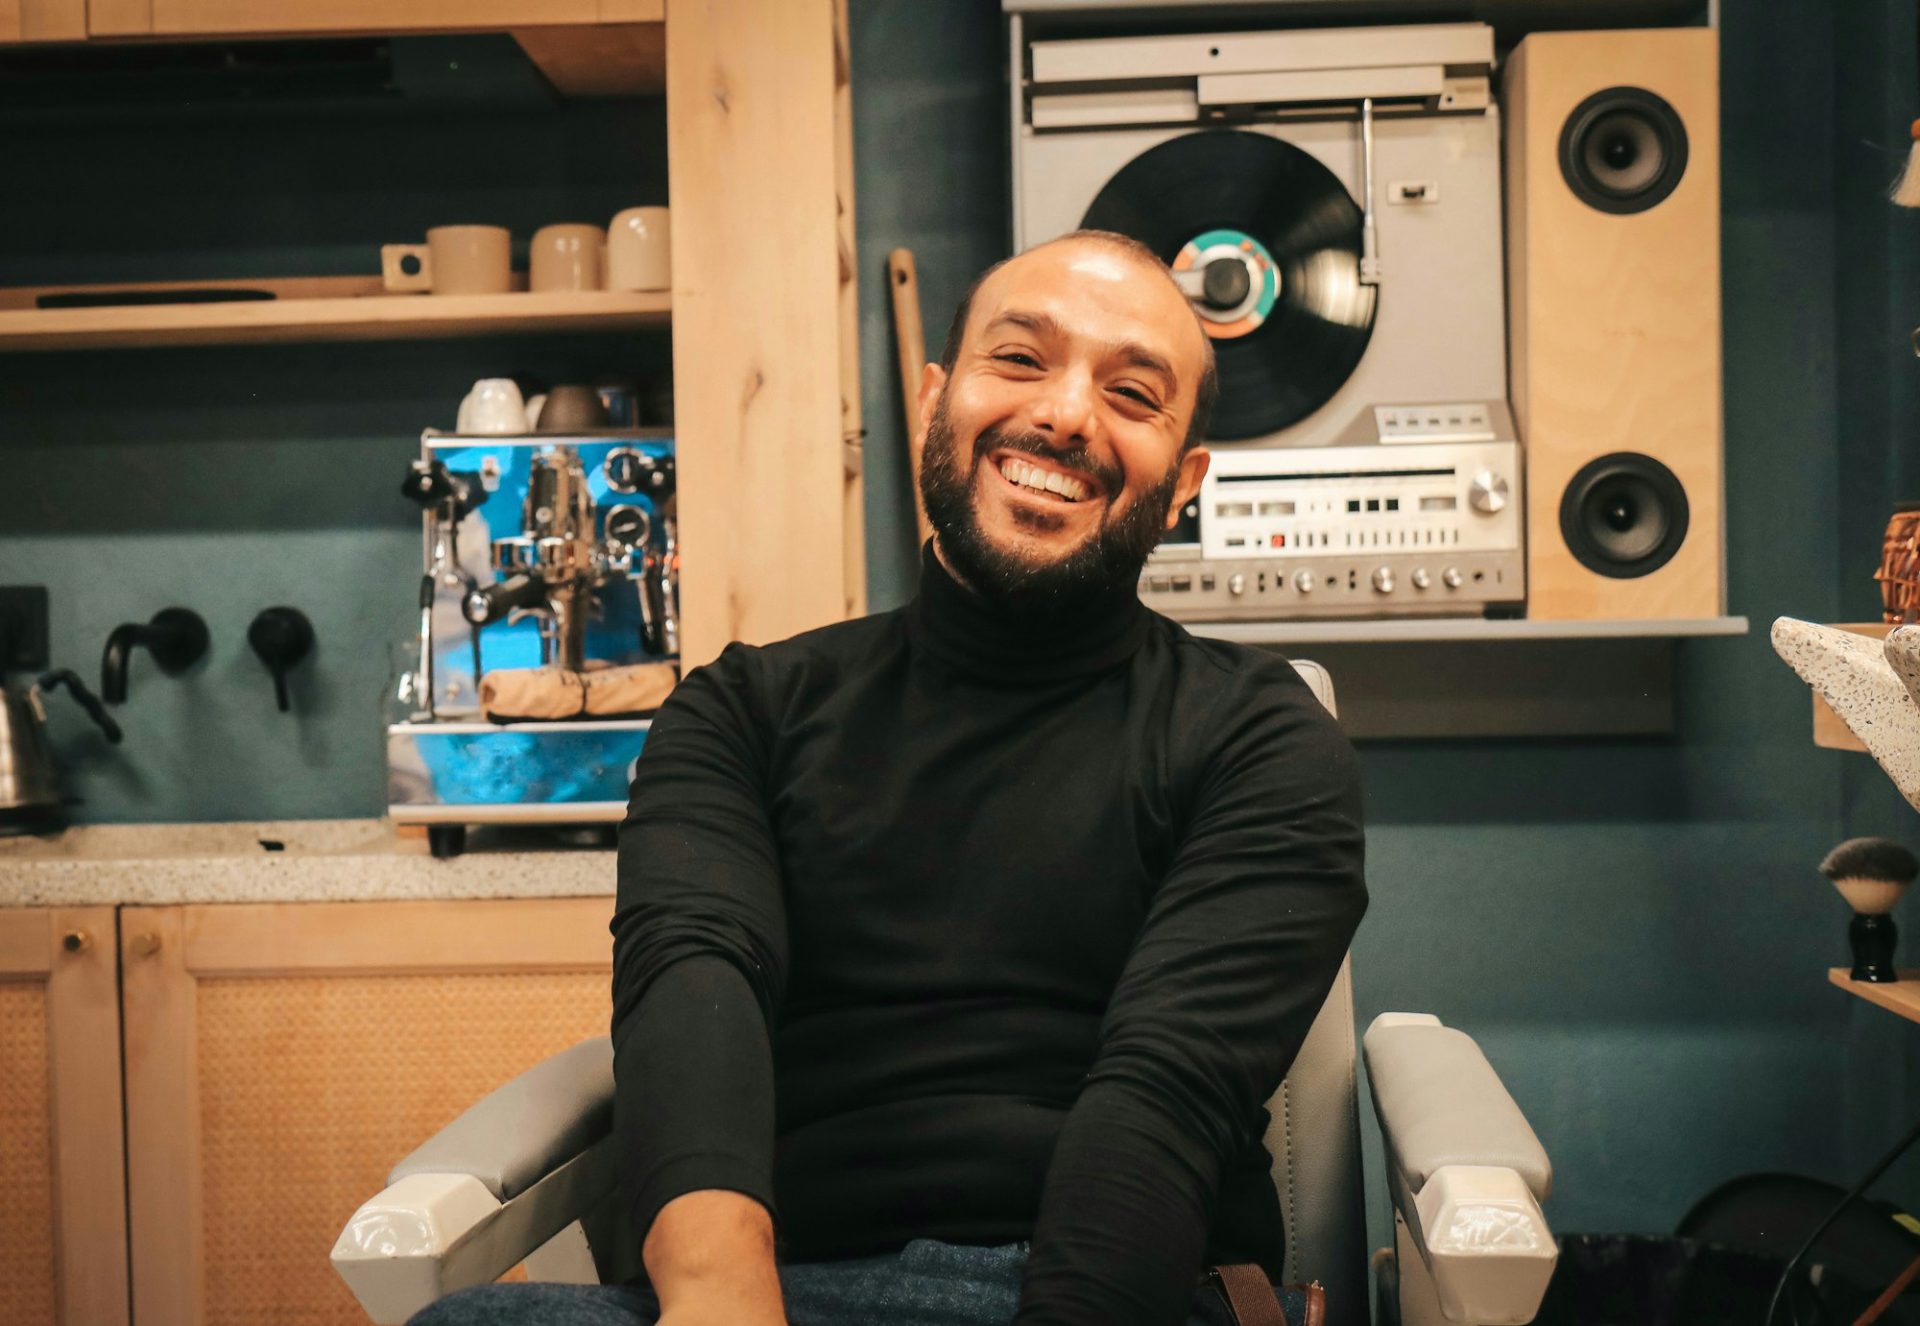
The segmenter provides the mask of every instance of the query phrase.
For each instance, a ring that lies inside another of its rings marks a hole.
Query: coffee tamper
[[[247,635],[249,645],[273,676],[278,709],[287,713],[291,708],[287,680],[287,673],[311,651],[316,636],[309,619],[297,609],[285,605],[263,609],[250,624]]]

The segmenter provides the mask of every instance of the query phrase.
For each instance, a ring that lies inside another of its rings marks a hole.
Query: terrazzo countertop
[[[47,836],[0,838],[0,907],[194,903],[504,898],[611,895],[615,886],[615,855],[608,830],[469,830],[469,851],[449,860],[434,860],[424,837],[403,836],[386,820],[312,820],[300,821],[80,826]]]

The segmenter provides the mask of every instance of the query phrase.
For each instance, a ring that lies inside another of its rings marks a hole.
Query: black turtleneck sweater
[[[614,957],[616,1123],[637,1230],[674,1196],[709,1187],[748,1193],[774,1212],[780,1257],[795,1261],[874,1255],[923,1237],[977,1245],[1032,1240],[1017,1322],[1165,1326],[1183,1321],[1203,1265],[1255,1260],[1280,1279],[1284,1233],[1262,1141],[1265,1103],[1301,1046],[1365,907],[1360,793],[1354,751],[1287,662],[1270,652],[1196,638],[1127,594],[1039,623],[1011,619],[957,584],[927,555],[918,597],[905,609],[827,627],[763,648],[735,645],[686,677],[657,716],[640,762],[620,843]]]

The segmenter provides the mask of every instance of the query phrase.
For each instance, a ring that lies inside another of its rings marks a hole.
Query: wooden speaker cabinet
[[[1527,37],[1505,64],[1503,85],[1512,399],[1526,459],[1529,616],[1550,619],[1711,618],[1725,613],[1723,519],[1717,34],[1708,28],[1538,33]]]

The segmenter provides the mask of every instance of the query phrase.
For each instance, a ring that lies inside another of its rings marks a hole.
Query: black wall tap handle
[[[309,619],[297,609],[285,605],[263,609],[250,624],[247,637],[250,646],[273,676],[278,709],[284,713],[292,708],[286,679],[290,670],[311,652],[316,637]]]
[[[132,650],[145,646],[164,673],[173,676],[183,671],[205,654],[211,639],[205,622],[194,610],[170,606],[157,613],[146,623],[123,623],[110,633],[103,652],[101,678],[101,696],[106,704],[120,704],[126,701],[128,668]]]

